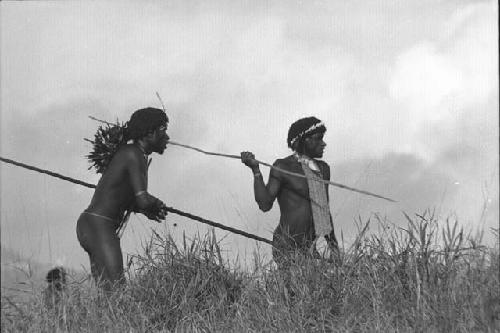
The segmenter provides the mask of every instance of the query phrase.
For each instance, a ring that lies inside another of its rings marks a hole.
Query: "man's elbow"
[[[259,209],[264,212],[268,212],[272,207],[272,203],[264,202],[258,202]]]
[[[153,206],[155,201],[152,196],[146,193],[146,194],[136,197],[136,207],[137,207],[141,210],[147,210]]]

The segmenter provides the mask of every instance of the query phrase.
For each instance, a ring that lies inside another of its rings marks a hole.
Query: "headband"
[[[321,127],[325,127],[324,123],[323,122],[319,122],[315,124],[304,130],[291,139],[290,144],[292,146],[293,146],[295,142],[309,133]]]

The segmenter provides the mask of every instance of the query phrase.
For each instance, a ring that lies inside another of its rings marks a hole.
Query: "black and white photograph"
[[[498,1],[489,0],[268,0],[24,1],[0,0],[0,156],[1,332],[500,332],[499,182],[499,52]]]

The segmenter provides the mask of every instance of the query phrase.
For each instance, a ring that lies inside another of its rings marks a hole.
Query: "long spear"
[[[315,178],[316,181],[335,186],[344,189],[375,197],[383,199],[392,202],[398,202],[393,199],[363,190],[358,189],[351,187],[335,182],[318,178]],[[237,155],[218,153],[205,151],[199,148],[175,142],[170,140],[169,143],[170,144],[194,150],[207,155],[219,156],[236,159],[241,159],[241,157]],[[288,171],[274,166],[268,163],[262,161],[256,160],[260,164],[264,165],[283,173],[294,176],[303,178],[307,178],[305,175]]]
[[[392,202],[397,202],[396,200],[380,195],[367,191],[358,189],[339,183],[327,180],[316,178],[315,180],[319,182],[331,185],[336,187],[355,192],[379,198]],[[206,151],[196,147],[184,144],[183,144],[170,140],[167,143],[196,151],[208,155],[217,156],[235,159],[241,159],[241,157],[237,155],[228,154],[212,152]],[[260,164],[264,165],[283,173],[294,176],[302,178],[307,178],[305,175],[288,171],[274,166],[268,163],[262,161],[256,160]],[[110,125],[115,125],[104,120],[99,119],[92,116],[89,116],[90,119]]]
[[[249,238],[267,243],[271,245],[274,244],[270,240],[235,228],[229,227],[219,223],[209,220],[203,218],[171,207],[166,207],[167,211],[199,222],[231,232]],[[96,188],[96,185],[84,182],[80,180],[76,179],[48,170],[42,169],[6,158],[0,157],[0,161],[11,164],[30,170],[49,175],[53,177],[61,179],[72,183],[84,186],[88,188]]]
[[[326,184],[332,185],[336,187],[367,195],[383,199],[392,202],[397,202],[396,200],[363,190],[356,189],[339,183],[321,179],[322,178],[315,178],[315,180]],[[236,159],[240,159],[240,156],[236,155],[224,154],[220,153],[208,152],[198,148],[191,146],[171,141],[168,143],[197,151],[207,155],[221,156],[224,157]],[[306,176],[301,174],[290,172],[261,161],[255,160],[260,164],[267,166],[280,172],[294,176],[303,178],[307,178]],[[160,102],[162,106],[164,112],[166,112],[166,108],[160,94],[156,91],[156,95]],[[93,117],[89,117],[92,119],[106,123],[110,125],[108,122],[97,119]]]

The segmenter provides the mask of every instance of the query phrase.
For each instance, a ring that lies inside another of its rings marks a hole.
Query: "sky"
[[[270,163],[291,153],[285,144],[289,125],[301,117],[314,115],[324,121],[327,127],[324,160],[331,165],[333,181],[396,199],[397,204],[331,187],[331,207],[336,233],[347,243],[356,236],[357,222],[377,215],[398,226],[406,226],[403,211],[412,216],[431,209],[440,220],[457,220],[467,231],[485,230],[485,241],[492,241],[491,228],[499,228],[498,6],[495,1],[434,0],[394,1],[165,1],[118,2],[1,1],[0,6],[0,86],[1,156],[93,183],[99,179],[85,158],[92,146],[82,139],[93,137],[98,125],[88,115],[109,121],[127,121],[133,111],[147,106],[161,107],[155,93],[160,93],[170,118],[169,131],[172,140],[211,151],[232,154],[252,150],[258,159]],[[90,202],[92,190],[7,164],[1,164],[1,246],[37,262],[60,264],[88,270],[88,259],[75,238],[76,219]],[[259,211],[253,197],[252,172],[237,160],[205,155],[171,145],[162,156],[154,156],[149,175],[149,190],[169,206],[270,239],[280,217],[277,204],[267,214]],[[122,239],[122,250],[128,255],[139,253],[152,228],[172,235],[177,240],[207,233],[206,226],[172,214],[160,226],[140,216],[133,216]],[[228,259],[246,262],[257,252],[264,258],[270,258],[270,246],[220,231],[216,231]],[[266,181],[269,168],[261,167]]]

